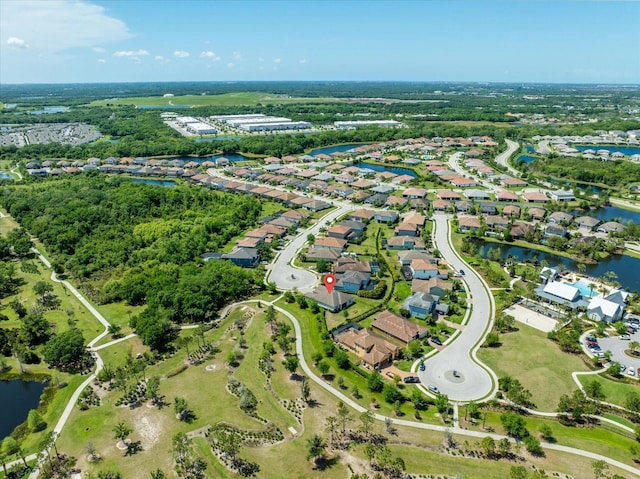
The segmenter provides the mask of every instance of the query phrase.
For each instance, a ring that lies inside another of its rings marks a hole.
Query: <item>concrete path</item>
[[[461,279],[465,282],[469,295],[471,310],[469,320],[461,334],[445,348],[434,356],[425,360],[426,370],[417,372],[423,385],[434,385],[452,400],[462,402],[485,399],[493,395],[497,386],[497,377],[490,369],[483,365],[476,356],[476,352],[492,324],[495,307],[488,287],[482,278],[455,252],[450,242],[449,217],[441,214],[434,215],[434,242],[444,259],[457,270],[464,269],[466,274]]]

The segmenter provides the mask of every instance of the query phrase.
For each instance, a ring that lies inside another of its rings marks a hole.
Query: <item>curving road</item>
[[[495,159],[496,162],[506,168],[511,174],[515,176],[519,176],[520,172],[514,168],[510,166],[508,161],[512,154],[519,149],[520,145],[518,143],[508,139],[504,139],[507,145],[507,150],[498,155]]]
[[[343,203],[333,203],[337,205],[337,209],[333,210],[316,222],[316,224],[298,234],[279,254],[269,267],[270,271],[267,277],[268,281],[273,281],[279,290],[290,290],[295,288],[300,291],[309,291],[315,286],[318,280],[317,276],[312,272],[305,269],[295,267],[291,264],[302,247],[306,244],[308,235],[311,234],[317,236],[322,227],[347,213],[356,209],[354,206]]]
[[[489,368],[481,367],[476,355],[476,351],[492,322],[494,309],[493,299],[484,280],[458,256],[449,242],[449,216],[436,213],[433,217],[434,223],[434,242],[445,260],[456,270],[464,269],[465,273],[464,279],[466,283],[472,307],[469,320],[461,334],[436,355],[425,360],[426,370],[418,373],[422,383],[437,386],[441,393],[448,395],[451,401],[467,401],[487,398],[494,393],[497,383],[497,377]],[[453,370],[457,371],[459,377],[454,377]]]

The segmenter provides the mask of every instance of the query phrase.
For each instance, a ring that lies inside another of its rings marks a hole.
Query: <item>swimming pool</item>
[[[580,291],[581,296],[588,298],[594,297],[600,295],[595,287],[593,291],[589,288],[589,284],[580,280],[574,283],[566,282],[564,283],[568,285],[574,287]]]

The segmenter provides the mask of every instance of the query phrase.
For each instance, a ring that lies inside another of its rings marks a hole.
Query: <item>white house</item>
[[[580,295],[580,291],[576,288],[570,285],[558,281],[554,281],[546,284],[543,289],[544,293],[554,296],[560,299],[565,301],[572,302],[576,300]]]
[[[559,190],[551,191],[549,194],[552,199],[556,201],[570,201],[575,200],[575,196],[573,192],[561,189],[557,189]]]
[[[587,316],[591,319],[597,321],[614,322],[622,318],[623,313],[623,308],[619,304],[602,298],[593,298],[587,308]]]

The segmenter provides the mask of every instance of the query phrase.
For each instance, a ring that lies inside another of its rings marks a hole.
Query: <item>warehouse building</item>
[[[338,121],[334,122],[334,126],[339,129],[352,129],[363,126],[395,127],[400,127],[404,125],[398,121],[392,120],[358,120],[356,121]]]

